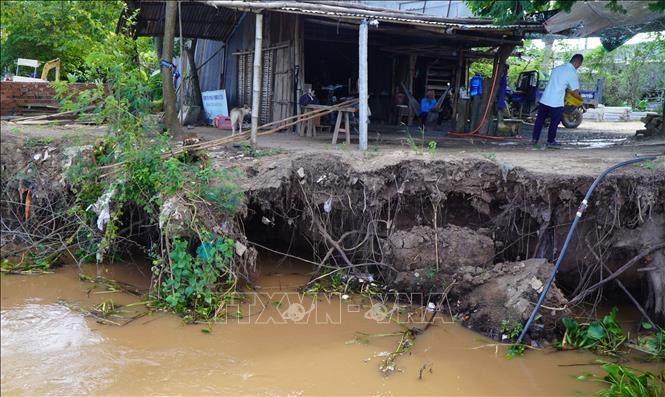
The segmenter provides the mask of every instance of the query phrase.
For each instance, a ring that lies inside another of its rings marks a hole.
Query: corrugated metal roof
[[[368,19],[395,24],[403,24],[426,28],[431,31],[451,34],[455,31],[475,31],[487,34],[521,37],[525,33],[540,33],[545,31],[541,23],[526,22],[521,24],[502,26],[495,25],[492,20],[477,18],[446,18],[407,11],[375,7],[353,2],[327,1],[265,1],[243,0],[195,0],[181,2],[183,29],[183,36],[190,38],[202,38],[225,41],[232,32],[242,12],[264,10],[269,11],[301,14],[338,20],[355,20]],[[157,36],[163,34],[164,18],[164,0],[126,0],[128,6],[117,26],[120,31],[128,16],[138,9],[137,25],[135,34],[139,36]],[[175,32],[179,32],[178,26]]]
[[[492,20],[477,18],[449,18],[426,15],[408,11],[374,7],[352,2],[343,3],[338,1],[270,1],[266,2],[238,0],[203,0],[208,4],[218,7],[229,8],[246,11],[265,10],[293,13],[341,19],[369,19],[391,23],[398,23],[419,26],[425,26],[435,28],[449,29],[485,31],[495,31],[499,33],[515,33],[528,31],[535,32],[543,32],[542,23],[527,23],[504,26],[497,26]]]
[[[232,32],[242,12],[228,8],[215,8],[202,2],[190,1],[182,1],[181,5],[183,30],[183,37],[190,38],[198,38],[225,41]],[[120,19],[118,25],[118,30],[123,28],[128,17],[138,10],[137,23],[135,29],[135,36],[158,36],[163,35],[165,2],[157,0],[126,0],[127,7]],[[179,26],[177,17],[176,22],[176,37],[179,33]]]

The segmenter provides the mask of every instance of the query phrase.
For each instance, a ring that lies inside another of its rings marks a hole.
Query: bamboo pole
[[[319,109],[302,115],[298,115],[300,118],[280,126],[269,129],[265,131],[258,132],[256,136],[263,136],[271,134],[290,127],[296,124],[304,122],[316,117],[322,116],[333,112],[355,103],[357,99],[343,102],[323,109]],[[194,150],[208,149],[230,143],[241,141],[251,137],[250,133],[243,133],[214,140],[191,145],[173,150],[162,155],[162,159],[167,159],[173,156],[187,151]],[[119,162],[99,167],[100,170],[113,170],[101,176],[105,176],[111,174],[115,168],[126,163],[126,161]],[[260,127],[262,129],[272,124],[294,118],[293,116],[286,119],[266,124]]]
[[[253,93],[252,102],[251,125],[251,135],[250,142],[253,147],[256,146],[257,141],[258,121],[259,117],[261,89],[262,55],[263,21],[263,15],[260,13],[256,13],[255,26],[255,45],[253,65]]]
[[[301,118],[273,128],[263,131],[257,133],[258,136],[265,136],[290,127],[299,123],[324,115],[337,111],[345,107],[343,104],[347,104],[348,101],[327,108],[309,112],[303,115],[299,115]],[[247,133],[236,135],[215,140],[192,145],[175,150],[173,153],[179,153],[188,150],[207,149],[231,142],[240,141],[247,138]],[[272,123],[270,123],[260,127],[262,129]],[[283,121],[288,119],[280,120]]]
[[[367,58],[368,36],[368,24],[367,20],[363,20],[360,25],[359,30],[359,78],[358,82],[359,100],[359,149],[363,151],[367,150],[368,142],[367,144],[368,116],[368,75]]]

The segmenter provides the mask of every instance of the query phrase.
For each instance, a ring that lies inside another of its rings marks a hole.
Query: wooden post
[[[190,40],[190,48],[185,50],[187,56],[189,68],[190,78],[190,83],[192,86],[192,94],[193,96],[191,104],[200,108],[200,114],[199,118],[205,118],[200,116],[204,114],[202,103],[202,95],[201,93],[198,72],[195,59],[195,55],[197,44],[198,39],[195,38]]]
[[[494,60],[493,70],[496,76],[492,76],[494,81],[494,86],[488,85],[488,93],[487,97],[483,94],[483,109],[488,106],[487,118],[486,122],[480,132],[482,135],[494,135],[496,131],[494,121],[494,117],[496,113],[496,101],[498,97],[498,89],[500,77],[502,76],[504,70],[503,66],[506,62],[509,55],[516,46],[508,44],[504,44],[499,47]],[[489,97],[489,91],[493,91],[493,95]]]
[[[303,85],[304,81],[302,78],[304,71],[302,64],[302,55],[304,44],[304,39],[303,20],[301,15],[294,14],[295,19],[294,28],[294,34],[293,49],[294,55],[293,68],[293,115],[304,113],[304,110],[299,108],[299,99],[301,95],[300,89]],[[302,123],[299,123],[294,126],[295,131],[299,136],[303,136],[302,129],[303,128]]]
[[[543,40],[545,44],[541,66],[541,70],[545,75],[549,75],[550,69],[550,64],[553,52],[553,46],[554,38],[550,35],[546,35]]]
[[[359,77],[358,81],[359,101],[359,149],[363,151],[367,150],[368,144],[367,140],[368,126],[368,76],[367,59],[368,37],[368,23],[366,19],[363,19],[360,24],[359,31]]]
[[[255,26],[255,46],[253,64],[252,109],[251,116],[251,125],[250,142],[253,147],[256,146],[259,116],[261,92],[262,57],[263,20],[263,15],[260,13],[256,13]]]
[[[414,93],[413,81],[415,77],[415,71],[417,59],[417,55],[411,54],[409,56],[409,78],[408,76],[409,81],[407,82],[407,86],[412,94]]]
[[[180,136],[182,132],[178,119],[176,107],[176,95],[174,85],[172,70],[164,66],[160,66],[163,88],[164,118],[165,126],[173,137]],[[163,59],[169,62],[173,61],[173,49],[177,12],[177,2],[165,2],[165,16],[162,52]]]
[[[464,58],[464,50],[458,47],[458,60],[455,75],[454,91],[453,104],[452,103],[453,110],[452,119],[455,120],[457,116],[458,106],[457,106],[460,96],[460,90],[462,83],[462,74]],[[455,131],[460,131],[456,129]]]
[[[184,56],[182,28],[182,22],[181,1],[179,0],[177,2],[178,25],[179,29],[179,46],[180,50],[179,61],[179,67],[181,75],[179,87],[178,104],[179,109],[178,116],[179,125],[183,125],[185,116],[184,113],[185,76],[184,63]]]

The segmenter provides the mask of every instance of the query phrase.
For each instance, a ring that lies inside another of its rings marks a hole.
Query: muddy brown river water
[[[346,300],[303,297],[293,292],[307,280],[306,268],[292,262],[277,263],[264,261],[256,290],[264,303],[242,308],[244,318],[212,326],[210,333],[201,332],[205,324],[186,325],[177,316],[158,312],[140,318],[124,326],[102,325],[63,304],[63,300],[85,308],[109,299],[121,304],[137,301],[136,297],[123,293],[100,293],[78,277],[79,269],[71,265],[57,270],[53,274],[24,276],[2,275],[1,280],[2,395],[268,395],[361,395],[568,396],[593,395],[599,385],[576,380],[574,376],[587,371],[598,371],[594,366],[569,366],[593,362],[596,357],[590,354],[574,352],[529,351],[526,357],[509,360],[503,357],[504,350],[482,346],[493,342],[454,323],[441,321],[418,337],[412,351],[397,359],[398,372],[386,377],[378,369],[384,355],[395,348],[400,338],[393,336],[371,338],[369,343],[353,343],[356,332],[391,332],[400,330],[397,325],[368,316],[367,307],[358,296]],[[106,276],[147,288],[148,276],[144,268],[123,264],[105,268]],[[299,303],[285,321],[283,315],[293,302]],[[92,266],[81,269],[88,274],[95,274]]]

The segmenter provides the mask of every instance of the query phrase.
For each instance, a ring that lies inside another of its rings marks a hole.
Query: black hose
[[[621,167],[628,165],[637,163],[648,160],[655,160],[657,156],[645,156],[621,162],[612,166],[607,169],[596,178],[590,187],[577,210],[576,215],[568,233],[562,248],[555,264],[549,278],[542,291],[538,300],[517,341],[517,345],[522,344],[523,340],[526,335],[531,324],[537,315],[549,289],[552,284],[559,267],[564,257],[577,225],[588,205],[589,200],[593,192],[597,186],[605,177],[609,173]]]

